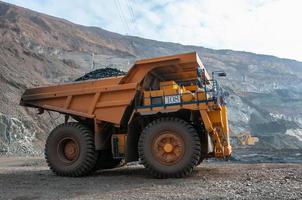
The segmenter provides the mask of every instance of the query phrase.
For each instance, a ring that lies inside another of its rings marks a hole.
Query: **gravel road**
[[[181,179],[154,179],[150,177],[141,165],[131,165],[111,170],[97,172],[91,176],[80,178],[68,178],[56,176],[49,171],[43,159],[44,158],[32,158],[0,157],[0,199],[109,199],[173,199],[281,199],[302,199],[302,164],[249,164],[227,163],[205,163],[200,165],[190,177]]]

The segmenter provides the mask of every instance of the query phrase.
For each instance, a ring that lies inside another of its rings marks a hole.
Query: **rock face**
[[[1,91],[0,96],[1,128],[0,151],[7,151],[13,153],[19,152],[17,145],[8,141],[16,141],[6,135],[14,136],[13,128],[3,128],[14,126],[19,127],[17,131],[22,141],[27,136],[27,152],[36,152],[31,145],[43,143],[49,131],[63,119],[57,114],[37,116],[34,109],[29,109],[18,106],[21,94],[26,88],[39,86],[52,83],[67,82],[74,80],[93,70],[107,67],[116,68],[122,71],[127,71],[135,60],[147,57],[159,56],[196,51],[199,55],[209,72],[216,70],[225,70],[229,76],[221,80],[223,87],[230,93],[229,102],[229,115],[230,129],[233,136],[242,131],[248,131],[260,138],[260,142],[252,148],[298,149],[302,147],[302,63],[293,60],[281,59],[276,57],[228,50],[213,50],[201,47],[154,41],[136,37],[125,36],[107,31],[99,28],[76,25],[65,20],[49,16],[5,3],[0,2],[0,85]]]
[[[37,130],[36,130],[32,127],[30,127],[31,122],[21,121],[15,118],[9,118],[4,115],[0,114],[0,154],[24,155],[31,154],[37,155],[41,154],[42,150],[40,146],[37,145],[38,143],[36,136],[36,134]]]

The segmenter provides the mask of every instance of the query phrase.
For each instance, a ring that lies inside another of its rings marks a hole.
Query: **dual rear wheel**
[[[120,159],[114,159],[112,156],[111,151],[96,151],[94,141],[94,135],[91,130],[77,122],[71,122],[59,125],[52,131],[47,139],[45,149],[45,157],[49,167],[56,174],[60,176],[68,176],[73,177],[84,176],[89,174],[97,170],[102,169],[110,169],[116,167],[120,165],[121,161]]]

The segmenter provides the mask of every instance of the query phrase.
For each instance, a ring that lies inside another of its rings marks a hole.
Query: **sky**
[[[110,31],[128,35],[132,35],[156,40],[179,43],[189,45],[194,45],[217,49],[228,49],[253,52],[256,53],[273,55],[284,58],[296,59],[302,62],[302,0],[6,0],[6,2],[58,17],[63,18],[75,23],[90,26],[96,26]]]

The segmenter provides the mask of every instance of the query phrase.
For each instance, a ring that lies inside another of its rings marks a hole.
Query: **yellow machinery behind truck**
[[[47,162],[52,171],[58,175],[65,176],[81,176],[86,175],[98,169],[113,168],[119,165],[123,159],[125,163],[139,160],[153,176],[161,178],[174,177],[183,177],[187,175],[204,159],[208,157],[224,158],[230,156],[231,152],[228,129],[227,110],[222,90],[214,76],[225,76],[224,72],[213,72],[211,78],[195,52],[184,54],[146,59],[137,61],[125,76],[114,77],[38,88],[27,89],[22,96],[20,105],[38,108],[41,114],[45,109],[65,114],[65,122],[52,130],[46,142],[45,153]],[[72,117],[74,122],[69,122]]]

